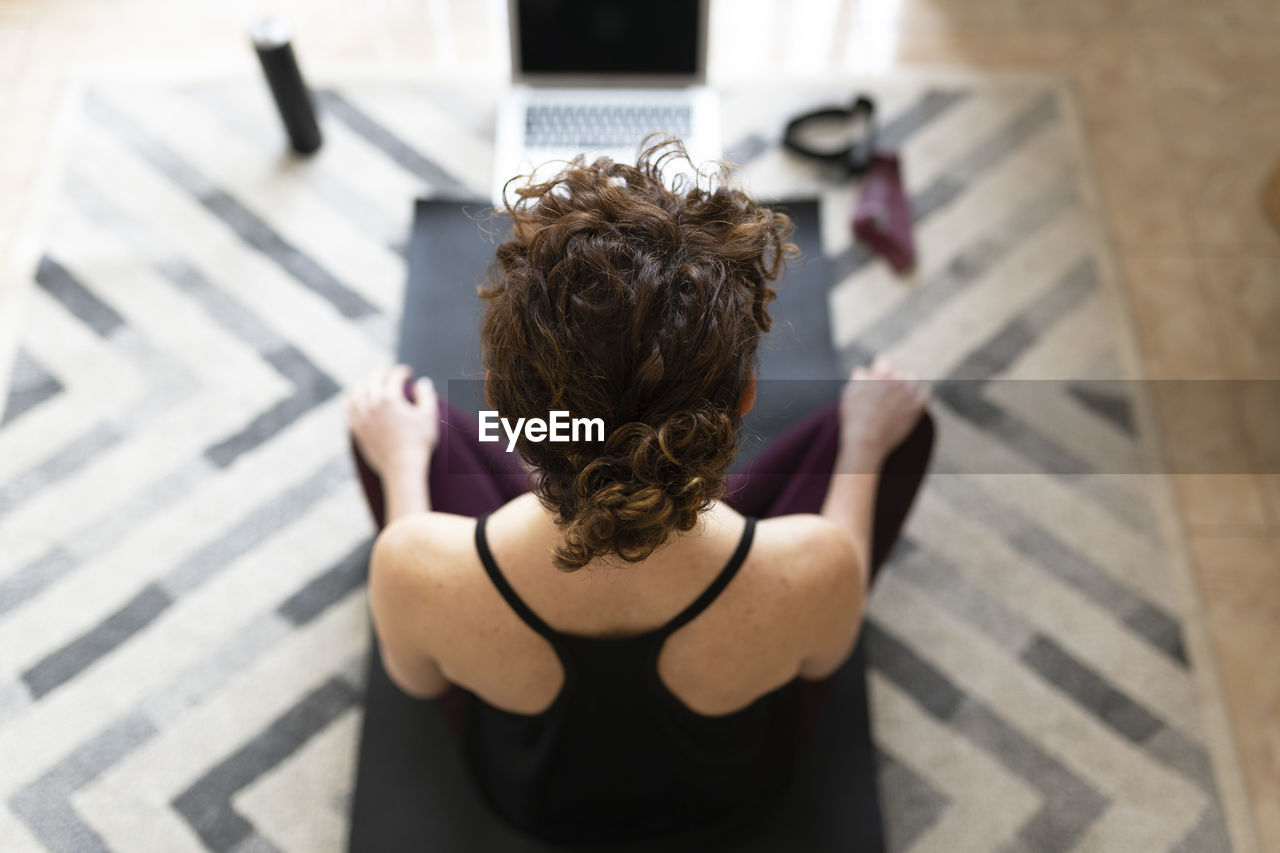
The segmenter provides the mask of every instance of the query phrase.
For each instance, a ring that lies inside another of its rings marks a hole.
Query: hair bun
[[[726,411],[710,408],[675,414],[655,427],[637,421],[623,425],[609,436],[602,454],[588,462],[574,475],[562,516],[567,520],[564,544],[555,551],[556,564],[566,569],[579,568],[600,555],[613,552],[626,562],[639,562],[665,543],[673,532],[685,532],[693,528],[699,516],[722,491],[728,462],[737,450],[737,423]]]

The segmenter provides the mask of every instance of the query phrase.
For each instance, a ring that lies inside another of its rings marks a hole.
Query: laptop
[[[719,99],[705,84],[709,0],[508,0],[513,85],[500,104],[496,130],[493,202],[501,207],[504,186],[513,176],[532,173],[548,178],[577,154],[586,154],[589,162],[604,155],[618,162],[634,163],[641,140],[656,130],[681,138],[695,164],[721,157]]]

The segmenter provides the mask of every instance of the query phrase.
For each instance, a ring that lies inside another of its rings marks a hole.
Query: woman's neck
[[[652,578],[669,571],[687,569],[690,559],[695,559],[709,549],[718,553],[717,541],[729,531],[735,539],[741,532],[741,516],[720,501],[715,501],[700,516],[693,529],[682,533],[672,532],[667,541],[640,563],[630,563],[614,555],[599,558],[576,572],[556,571],[560,576],[609,577],[634,573],[643,566],[645,576]],[[510,532],[529,546],[529,553],[543,553],[549,556],[554,548],[563,543],[563,529],[555,513],[547,508],[530,492],[508,503],[506,511],[512,512]]]

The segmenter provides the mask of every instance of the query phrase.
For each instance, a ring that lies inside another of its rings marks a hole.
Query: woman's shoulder
[[[816,514],[792,514],[758,521],[753,551],[756,574],[797,594],[802,599],[821,598],[835,588],[842,588],[858,577],[857,553],[847,532],[826,518]]]
[[[477,519],[470,516],[441,512],[426,512],[403,517],[384,528],[375,540],[374,555],[384,554],[393,572],[407,583],[429,583],[438,587],[453,584],[485,585],[489,583],[481,564],[476,543]],[[527,495],[522,495],[493,511],[486,529],[488,533],[512,526],[512,520],[518,528],[522,517],[527,517],[530,509]]]
[[[401,518],[386,526],[376,537],[371,558],[371,582],[382,580],[402,588],[429,582],[436,585],[458,575],[475,561],[474,535],[476,520],[465,516],[434,512],[427,512]]]
[[[375,547],[384,545],[399,550],[406,549],[419,552],[425,549],[436,550],[446,550],[462,536],[466,535],[466,542],[471,545],[476,519],[470,517],[440,512],[424,512],[400,518],[383,528],[375,542]]]
[[[823,563],[852,554],[852,547],[847,531],[825,517],[817,514],[799,513],[757,520],[755,539],[770,552],[789,552],[812,555],[815,562]]]
[[[691,668],[701,666],[707,648],[717,649],[721,660],[745,653],[750,663],[745,679],[755,685],[762,680],[775,685],[795,676],[804,662],[832,643],[831,637],[841,635],[862,606],[855,551],[846,532],[819,515],[798,514],[758,520],[749,553],[736,578],[723,590],[721,606],[711,608],[700,630],[699,642],[687,648]]]

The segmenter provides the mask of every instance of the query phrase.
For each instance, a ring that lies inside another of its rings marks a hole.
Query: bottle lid
[[[274,49],[288,45],[292,37],[292,27],[283,19],[276,17],[267,17],[259,21],[250,28],[250,35],[255,47],[262,49]]]

